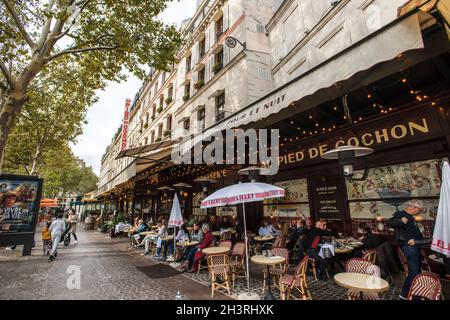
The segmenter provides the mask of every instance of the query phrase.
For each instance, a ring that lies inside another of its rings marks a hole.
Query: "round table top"
[[[208,247],[203,249],[202,252],[203,253],[207,255],[218,254],[222,254],[226,253],[230,251],[230,249],[226,247]]]
[[[350,242],[346,244],[346,246],[354,248],[359,248],[364,246],[364,244],[362,242],[358,241],[352,241],[354,242]]]
[[[438,258],[436,254],[432,254],[428,256],[429,259],[434,262],[438,264],[439,264],[443,265],[444,263],[443,258]]]
[[[266,236],[264,237],[260,236],[256,236],[255,238],[254,236],[254,240],[260,242],[264,242],[274,240],[275,238],[271,236]]]
[[[147,231],[139,233],[144,236],[151,235],[157,236],[158,234],[156,232],[150,231]]]
[[[157,229],[159,227],[156,225],[152,226],[151,225],[151,229]]]
[[[212,235],[215,236],[220,236],[220,231],[215,231],[211,232]]]
[[[173,234],[172,236],[169,236],[161,237],[161,240],[164,241],[173,240],[174,238]]]
[[[386,292],[389,288],[389,283],[385,280],[378,277],[365,274],[355,273],[339,273],[334,276],[334,279],[337,284],[345,288],[365,292]]]
[[[335,253],[337,254],[341,254],[352,253],[354,250],[354,248],[350,247],[344,247],[342,248],[335,248]]]
[[[284,258],[280,256],[267,257],[262,255],[256,255],[251,257],[251,261],[256,264],[263,265],[273,265],[280,264],[285,262],[285,258]]]
[[[187,247],[195,246],[199,244],[199,242],[197,241],[193,241],[191,242],[178,242],[177,244],[178,246]]]

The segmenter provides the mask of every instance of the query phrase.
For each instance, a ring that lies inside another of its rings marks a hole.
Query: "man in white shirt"
[[[61,211],[59,214],[58,212],[57,220],[53,221],[49,229],[51,233],[52,237],[52,245],[53,243],[51,254],[49,258],[49,261],[53,261],[56,256],[57,258],[57,251],[58,245],[61,239],[62,235],[66,229],[66,223],[64,219],[63,218],[63,214]]]
[[[276,236],[277,234],[277,232],[273,226],[266,220],[264,220],[263,223],[258,232],[259,236],[263,237]]]

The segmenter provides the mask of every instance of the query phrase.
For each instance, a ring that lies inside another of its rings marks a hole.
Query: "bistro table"
[[[363,292],[379,293],[386,292],[389,288],[389,283],[385,280],[379,277],[374,276],[365,274],[357,273],[349,273],[345,272],[334,275],[334,279],[337,284],[342,287],[360,292],[361,299],[363,299]]]
[[[139,234],[144,236],[151,235],[157,236],[159,234],[153,231],[144,231],[146,232],[142,232]]]
[[[284,258],[280,256],[267,257],[263,255],[256,255],[251,257],[251,261],[256,264],[261,265],[267,266],[268,282],[268,292],[266,296],[265,295],[265,300],[275,300],[275,298],[271,290],[272,278],[270,275],[270,266],[281,264],[285,262],[285,258]]]
[[[335,247],[335,253],[338,254],[348,254],[353,252],[354,250],[354,248],[350,247]]]
[[[175,239],[174,238],[174,236],[172,235],[169,236],[161,237],[161,241],[167,241]]]
[[[274,240],[275,238],[271,236],[257,236],[253,238],[255,241],[260,242],[266,242]]]
[[[212,231],[211,234],[216,237],[219,237],[220,235],[220,231]]]
[[[443,258],[439,257],[436,254],[432,254],[428,256],[429,259],[435,263],[440,265],[444,265],[444,261]]]
[[[207,247],[209,248],[204,248],[202,251],[203,254],[207,255],[222,254],[226,253],[230,251],[230,249],[226,247]]]
[[[188,242],[190,241],[186,241],[182,242],[178,242],[177,245],[177,246],[186,247],[190,247],[198,245],[199,243],[198,241],[194,241]]]

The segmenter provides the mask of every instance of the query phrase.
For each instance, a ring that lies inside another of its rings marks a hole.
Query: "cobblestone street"
[[[69,247],[60,246],[58,257],[54,262],[50,263],[42,253],[42,243],[39,239],[41,234],[36,233],[36,247],[32,251],[32,255],[27,257],[21,257],[21,245],[14,251],[8,251],[0,247],[0,299],[84,299],[88,300],[99,299],[159,299],[174,300],[178,289],[184,299],[210,299],[210,289],[181,275],[166,277],[156,270],[155,278],[151,278],[140,271],[138,267],[158,266],[152,260],[141,256],[139,251],[127,249],[128,242],[124,239],[110,239],[108,235],[92,231],[85,231],[79,226],[78,244],[71,243]],[[69,273],[71,266],[78,266],[81,273],[80,289],[69,289],[66,282],[73,273]],[[217,295],[218,298],[226,299],[226,296]]]

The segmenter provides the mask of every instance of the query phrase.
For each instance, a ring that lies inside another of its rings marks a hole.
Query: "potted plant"
[[[161,106],[159,107],[158,107],[156,111],[159,113],[161,113],[163,109]]]
[[[202,80],[197,81],[194,85],[194,88],[198,90],[199,89],[204,85],[204,81]]]
[[[219,72],[222,68],[223,67],[222,63],[217,63],[213,65],[212,70],[215,74]]]
[[[190,95],[188,94],[187,94],[183,96],[183,99],[185,102],[189,100],[190,99]]]
[[[152,121],[156,120],[155,119],[155,117],[154,113],[151,117]]]
[[[166,130],[163,132],[163,136],[165,137],[170,136],[171,132],[171,130]]]
[[[146,129],[150,126],[149,125],[147,122],[144,126],[145,130]]]
[[[155,140],[155,142],[161,142],[162,138],[161,140],[161,137],[157,137]]]
[[[165,101],[168,106],[173,100],[173,98],[169,96],[169,97],[166,98]]]

